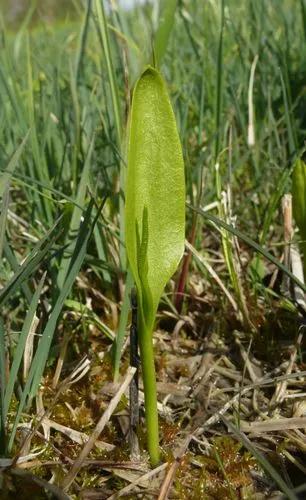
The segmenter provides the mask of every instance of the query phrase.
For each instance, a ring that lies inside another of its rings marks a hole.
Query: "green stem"
[[[152,332],[146,327],[144,320],[141,318],[142,314],[139,310],[138,333],[141,359],[145,401],[145,412],[147,431],[147,443],[151,464],[154,468],[159,462],[159,439],[158,422],[157,401],[156,380],[154,360],[154,354],[152,338]]]

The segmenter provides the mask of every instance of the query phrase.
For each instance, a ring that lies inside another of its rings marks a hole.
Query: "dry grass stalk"
[[[257,434],[265,432],[281,431],[285,430],[306,429],[306,417],[296,417],[291,418],[283,418],[273,419],[267,420],[263,422],[255,422],[249,423],[240,421],[241,427],[241,431],[251,433],[255,433]]]
[[[133,492],[138,485],[142,482],[150,480],[154,477],[162,473],[167,468],[168,464],[164,463],[143,475],[139,477],[139,478],[116,493],[110,496],[107,500],[116,500],[121,497]]]
[[[81,452],[75,461],[72,467],[65,478],[62,484],[62,489],[67,490],[74,480],[76,476],[81,468],[84,461],[87,457],[93,448],[97,439],[98,439],[105,426],[108,422],[116,408],[122,396],[128,388],[135,373],[136,369],[131,366],[128,370],[125,378],[118,390],[116,394],[110,402],[108,407],[103,414],[97,424],[94,430],[85,445]]]
[[[26,381],[30,368],[32,362],[34,345],[34,340],[36,332],[39,322],[39,318],[38,318],[34,315],[32,323],[30,327],[26,342],[24,351],[23,364],[23,380]]]

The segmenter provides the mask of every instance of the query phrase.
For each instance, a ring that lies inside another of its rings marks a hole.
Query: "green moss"
[[[241,498],[242,491],[247,492],[253,492],[253,482],[250,472],[256,467],[256,463],[249,453],[241,449],[241,445],[229,437],[221,437],[213,440],[210,454],[208,456],[202,455],[194,455],[188,452],[180,465],[175,484],[175,489],[181,499],[188,498],[195,500],[200,498],[204,500],[217,499],[226,499]]]

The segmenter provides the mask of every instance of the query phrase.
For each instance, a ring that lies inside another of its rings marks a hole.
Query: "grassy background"
[[[87,9],[75,1],[68,17],[61,1],[61,20],[51,24],[39,11],[29,8],[18,26],[7,22],[8,7],[1,1],[0,102],[0,192],[2,199],[0,222],[0,273],[2,318],[0,351],[8,376],[2,374],[2,415],[9,415],[10,427],[2,426],[5,452],[12,449],[18,420],[37,392],[46,365],[53,370],[60,356],[73,365],[90,346],[88,322],[93,323],[105,340],[105,350],[111,345],[116,331],[125,332],[128,309],[128,294],[124,290],[126,263],[123,239],[124,136],[132,86],[144,65],[152,62],[152,40],[163,22],[164,2],[145,5],[134,10],[110,9],[107,23],[98,1],[87,2]],[[306,122],[305,74],[306,4],[305,0],[225,0],[222,15],[222,1],[178,1],[172,28],[171,15],[166,22],[167,36],[159,35],[165,53],[160,67],[167,82],[177,120],[185,157],[188,203],[199,208],[207,207],[214,214],[237,227],[277,258],[281,258],[283,237],[280,199],[291,187],[290,173],[295,159],[303,153]],[[265,278],[271,271],[270,263],[242,244],[238,258],[233,247],[233,235],[209,229],[204,219],[187,209],[187,237],[205,260],[212,263],[223,254],[217,273],[238,305],[234,322],[260,335],[269,330],[266,321],[273,311],[279,292],[268,288]],[[227,298],[211,281],[210,272],[195,258],[186,274],[187,288],[194,275],[201,281],[203,290],[213,294],[220,314],[228,310]],[[32,357],[22,376],[23,353],[35,316],[39,318]],[[248,127],[250,120],[250,101],[254,109],[254,145],[248,144]],[[289,338],[295,334],[284,325],[276,330]],[[164,307],[173,310],[172,298],[167,294],[163,300]],[[9,414],[10,401],[19,412]],[[230,333],[233,323],[230,318],[225,327]],[[255,72],[252,86],[250,80],[252,64]],[[187,315],[189,304],[187,300],[182,311]]]

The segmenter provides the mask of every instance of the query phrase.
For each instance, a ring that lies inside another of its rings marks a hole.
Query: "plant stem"
[[[138,435],[139,417],[139,406],[138,373],[139,360],[138,353],[138,341],[137,318],[138,314],[137,307],[137,296],[135,288],[132,288],[131,293],[132,322],[130,329],[130,366],[137,368],[129,388],[130,400],[130,431],[129,435],[130,443],[130,454],[132,460],[139,460],[140,458]]]
[[[142,316],[142,312],[139,310],[138,321],[138,334],[141,359],[145,401],[145,412],[147,432],[147,445],[150,457],[151,464],[154,468],[159,462],[159,439],[158,422],[157,401],[156,380],[154,360],[154,355],[152,337],[152,331],[148,329]]]

